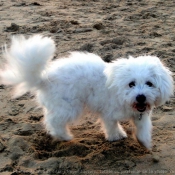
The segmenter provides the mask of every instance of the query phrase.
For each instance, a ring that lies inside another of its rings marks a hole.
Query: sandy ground
[[[132,137],[132,127],[128,122],[122,123],[128,134],[128,138],[124,140],[113,142],[109,142],[105,141],[103,133],[101,132],[99,124],[96,124],[96,117],[89,113],[80,122],[77,126],[70,127],[75,136],[74,140],[67,142],[61,142],[53,139],[47,135],[42,125],[42,121],[43,117],[41,109],[37,109],[34,101],[34,97],[28,94],[17,99],[11,99],[10,94],[11,88],[0,85],[0,175],[10,175],[61,174],[150,174],[175,174],[175,99],[172,97],[170,102],[155,110],[152,117],[153,123],[153,146],[152,151],[149,151],[139,145]],[[171,0],[152,0],[148,1],[140,0],[67,0],[63,1],[45,0],[39,1],[25,0],[21,1],[17,0],[0,0],[0,42],[2,46],[5,42],[9,45],[10,37],[17,34],[24,34],[28,36],[33,34],[40,33],[51,37],[56,41],[57,47],[56,58],[66,54],[70,51],[80,50],[87,51],[99,54],[104,60],[108,62],[116,58],[123,57],[130,55],[137,56],[145,54],[149,54],[159,56],[175,73],[175,3]],[[2,49],[0,49],[0,58],[2,61]]]

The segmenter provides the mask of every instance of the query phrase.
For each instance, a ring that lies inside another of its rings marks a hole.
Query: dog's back
[[[44,71],[43,82],[41,89],[38,89],[38,96],[42,104],[47,106],[46,102],[49,97],[51,102],[54,99],[54,101],[63,104],[70,104],[75,107],[75,106],[79,106],[86,105],[91,108],[92,108],[96,111],[100,108],[99,103],[103,103],[104,99],[100,94],[106,93],[105,89],[106,77],[104,71],[106,64],[101,58],[94,54],[77,52],[72,52],[68,58],[60,59],[54,61],[50,63],[49,68]]]

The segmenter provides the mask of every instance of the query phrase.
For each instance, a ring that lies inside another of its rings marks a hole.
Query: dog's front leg
[[[106,140],[110,141],[114,141],[122,139],[127,137],[127,134],[126,133],[120,124],[115,120],[106,119],[102,119],[103,128],[105,135]]]
[[[151,147],[151,143],[152,139],[151,141],[152,128],[152,124],[150,116],[146,114],[142,115],[144,116],[135,117],[133,118],[133,122],[136,127],[135,129],[135,133],[136,137],[139,142],[140,143],[148,149],[152,148]]]

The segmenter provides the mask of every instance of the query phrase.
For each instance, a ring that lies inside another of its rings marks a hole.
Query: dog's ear
[[[104,74],[105,74],[107,78],[106,85],[108,88],[112,88],[113,87],[117,88],[117,86],[121,84],[120,81],[122,81],[124,77],[126,75],[122,74],[121,73],[121,72],[125,72],[127,71],[123,71],[128,63],[127,60],[128,59],[119,59],[119,60],[112,62],[114,63],[109,63],[105,70],[104,69]],[[121,77],[122,75],[123,77]]]
[[[165,66],[160,62],[160,60],[156,63],[158,63],[156,67],[155,73],[155,77],[157,88],[158,88],[160,92],[160,96],[156,99],[155,106],[159,106],[164,104],[165,102],[169,100],[170,97],[174,95],[174,83],[172,75],[172,72]]]

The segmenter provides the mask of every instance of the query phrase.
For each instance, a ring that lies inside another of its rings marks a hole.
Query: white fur
[[[123,59],[119,59],[112,63],[106,63],[98,56],[90,53],[72,52],[69,57],[51,61],[55,50],[55,45],[52,39],[47,37],[43,37],[39,34],[26,39],[23,37],[13,37],[10,49],[5,51],[4,55],[7,62],[4,66],[6,68],[0,71],[1,83],[9,85],[15,85],[14,97],[19,96],[28,91],[35,93],[38,101],[43,108],[45,116],[44,121],[47,131],[54,137],[64,140],[69,140],[73,137],[68,128],[69,123],[75,120],[82,114],[86,105],[92,112],[96,112],[100,114],[105,136],[107,140],[112,141],[127,137],[127,135],[118,121],[131,119],[136,127],[136,136],[141,143],[147,148],[151,148],[151,134],[152,126],[150,117],[153,107],[161,105],[165,103],[173,93],[173,80],[170,71],[160,61],[157,57],[149,56],[143,56],[135,58]],[[140,94],[146,95],[146,106],[144,112],[139,112],[136,107],[137,102],[136,97]],[[146,82],[152,82],[153,87],[149,87]],[[133,81],[134,87],[128,85]]]

